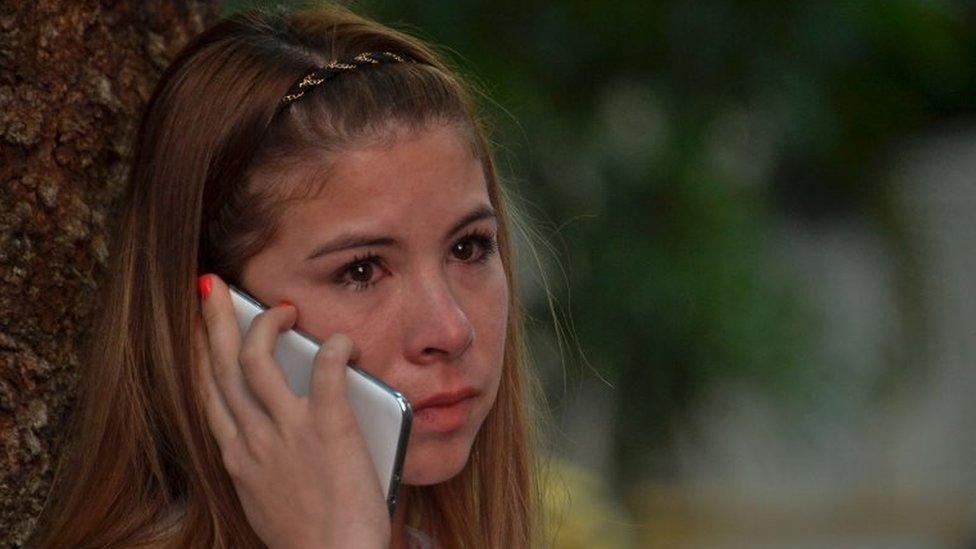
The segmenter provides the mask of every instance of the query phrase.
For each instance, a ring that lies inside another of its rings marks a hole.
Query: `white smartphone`
[[[394,511],[409,434],[412,416],[411,406],[404,396],[381,381],[360,369],[350,365],[347,374],[347,396],[372,460],[391,515]],[[314,357],[321,344],[313,337],[296,328],[280,334],[274,350],[273,356],[280,366],[292,391],[301,396],[308,395]],[[242,335],[246,332],[255,316],[268,307],[240,288],[231,285],[230,289],[236,316]]]

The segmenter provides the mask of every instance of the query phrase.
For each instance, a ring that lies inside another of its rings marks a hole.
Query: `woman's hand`
[[[391,525],[375,470],[345,395],[345,366],[355,352],[350,339],[338,333],[328,339],[315,357],[309,397],[299,397],[292,392],[272,354],[279,333],[291,328],[297,320],[297,309],[287,303],[258,314],[242,341],[227,285],[215,275],[208,275],[212,289],[202,302],[203,322],[195,327],[199,387],[206,404],[207,420],[222,453],[223,463],[233,481],[249,523],[260,538],[271,548],[354,547],[389,547]]]

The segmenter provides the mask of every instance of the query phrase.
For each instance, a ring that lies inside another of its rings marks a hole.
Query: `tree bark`
[[[72,405],[80,345],[94,308],[94,290],[106,265],[110,235],[105,233],[112,205],[125,186],[130,149],[141,111],[163,69],[177,50],[217,17],[217,0],[0,0],[0,544],[18,546],[26,539],[43,504]]]

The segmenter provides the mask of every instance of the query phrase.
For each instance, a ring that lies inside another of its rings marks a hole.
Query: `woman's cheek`
[[[370,330],[376,323],[371,321],[375,314],[376,305],[369,300],[365,300],[355,294],[364,293],[338,287],[339,291],[319,292],[319,295],[305,300],[305,305],[300,311],[300,321],[304,329],[317,338],[324,339],[337,332],[343,333],[349,336],[357,346],[361,347],[365,344],[364,337],[375,330]]]
[[[509,298],[509,290],[507,280],[499,262],[496,268],[491,269],[475,289],[474,307],[477,311],[478,319],[477,323],[481,332],[481,336],[488,351],[494,354],[493,359],[494,365],[500,372],[507,333]]]
[[[508,285],[500,258],[496,255],[492,257],[484,264],[458,264],[454,274],[455,279],[460,287],[476,301],[496,304],[501,300],[507,307]]]
[[[508,282],[501,264],[500,260],[496,258],[493,267],[490,272],[490,276],[485,285],[488,295],[485,296],[493,311],[493,316],[497,322],[504,326],[507,322],[509,299],[509,291]]]

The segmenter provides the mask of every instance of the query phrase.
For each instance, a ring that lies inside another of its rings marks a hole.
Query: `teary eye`
[[[465,240],[455,244],[453,250],[453,254],[457,259],[466,260],[470,258],[474,252],[474,248],[475,244],[470,240]]]
[[[369,254],[365,256],[357,256],[350,262],[342,266],[336,273],[333,278],[335,283],[350,286],[357,291],[364,290],[374,285],[383,276],[377,275],[377,270],[383,271],[380,261],[380,257],[375,254]]]
[[[459,239],[452,245],[451,254],[454,258],[466,263],[475,262],[481,263],[487,261],[497,248],[495,237],[493,233],[476,230],[468,233]]]
[[[371,263],[361,262],[353,265],[348,271],[351,280],[358,283],[364,283],[369,282],[373,274],[373,266]]]

